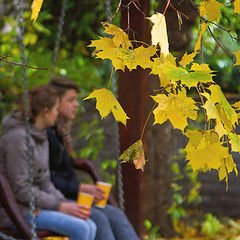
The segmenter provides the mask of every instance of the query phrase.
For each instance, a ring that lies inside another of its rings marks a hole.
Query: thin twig
[[[232,55],[228,52],[218,40],[218,38],[217,40],[213,33],[209,27],[207,27],[208,30],[213,38],[216,42],[227,55],[235,62],[235,60]]]
[[[0,61],[2,61],[12,65],[24,67],[32,69],[41,70],[48,70],[48,68],[42,68],[29,66],[28,64],[30,60],[30,58],[28,58],[27,62],[24,64],[17,63],[10,61],[6,60],[6,58],[10,57],[8,56],[2,56],[4,57],[0,57]]]
[[[134,0],[133,2],[132,2],[137,9],[144,15],[145,18],[146,16],[146,14],[139,8],[135,2]]]
[[[232,30],[227,29],[216,23],[211,21],[209,21],[206,19],[202,17],[200,18],[203,20],[205,21],[203,22],[210,23],[216,26],[224,31],[226,31],[232,39],[238,40],[239,42],[240,38],[237,38],[235,37],[230,33]]]
[[[167,4],[163,13],[164,16],[165,14],[167,9],[170,3],[170,0],[168,0]]]
[[[120,0],[117,8],[115,12],[111,18],[107,21],[105,22],[107,23],[111,22],[114,17],[116,16],[120,9],[122,2],[122,0]]]
[[[180,11],[176,8],[170,3],[170,7],[172,8],[178,13],[188,19],[189,19],[189,17]]]

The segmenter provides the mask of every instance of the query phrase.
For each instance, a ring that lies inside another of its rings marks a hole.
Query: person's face
[[[59,107],[59,116],[66,120],[72,120],[75,118],[77,110],[77,108],[79,105],[78,100],[77,102],[77,97],[78,93],[74,89],[71,89],[67,90],[60,100]]]
[[[45,118],[46,126],[52,126],[54,125],[56,120],[58,116],[59,110],[59,99],[57,99],[56,104],[49,110],[48,108],[45,112]]]

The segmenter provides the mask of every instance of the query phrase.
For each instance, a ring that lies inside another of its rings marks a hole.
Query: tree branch
[[[32,69],[41,70],[48,70],[48,68],[42,68],[29,66],[28,64],[30,60],[30,58],[28,58],[27,62],[24,64],[16,63],[11,61],[5,60],[9,57],[11,56],[5,55],[7,56],[0,57],[0,61],[2,61],[12,65],[24,67]]]

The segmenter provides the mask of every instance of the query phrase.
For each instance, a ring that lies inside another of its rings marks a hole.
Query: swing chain
[[[120,152],[119,133],[119,129],[118,124],[115,120],[114,123],[114,133],[116,149],[117,163],[117,184],[118,196],[118,200],[119,206],[122,211],[124,211],[124,197],[123,186],[122,173],[121,164],[118,158],[119,158]],[[115,97],[117,98],[117,83],[115,70],[113,69],[112,80],[112,90]],[[110,0],[106,0],[106,11],[107,19],[110,19],[112,15],[111,8],[111,2]],[[113,68],[112,63],[111,65],[111,68]]]
[[[28,151],[27,152],[28,164],[29,182],[29,186],[30,190],[29,193],[30,201],[29,206],[30,204],[31,228],[31,239],[33,240],[37,239],[36,233],[35,214],[34,216],[35,208],[35,200],[33,192],[33,164],[31,147],[30,138],[30,128],[29,119],[30,119],[29,115],[28,94],[27,84],[26,73],[26,68],[24,67],[22,68],[23,80],[23,87],[24,95],[23,93],[24,99],[24,115],[26,127],[26,135],[27,147]],[[20,30],[19,39],[20,37],[21,53],[21,57],[23,65],[26,61],[25,54],[24,37],[24,33],[23,14],[24,7],[23,2],[25,0],[20,0],[19,7],[19,12],[20,18],[19,22]]]
[[[23,240],[21,239],[16,239],[10,236],[8,236],[2,233],[0,233],[0,239],[5,240]]]
[[[51,78],[54,77],[54,72],[58,55],[58,53],[60,45],[61,38],[63,30],[64,21],[65,17],[67,2],[69,0],[63,0],[61,12],[60,17],[59,23],[57,36],[54,49],[52,64],[51,71]]]

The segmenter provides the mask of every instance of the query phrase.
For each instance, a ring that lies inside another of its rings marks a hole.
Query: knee
[[[97,231],[97,227],[95,223],[90,219],[86,220],[88,221],[90,228],[92,239],[95,239],[96,231]]]
[[[99,210],[94,210],[96,211],[92,211],[91,216],[90,216],[93,221],[97,224],[99,224],[103,225],[108,224],[108,218],[104,213]]]
[[[91,235],[91,230],[89,224],[86,222],[82,223],[82,221],[77,227],[76,225],[75,231],[72,232],[70,238],[71,239],[78,239],[89,240]]]

